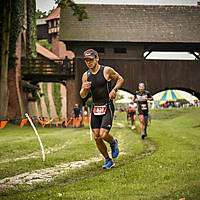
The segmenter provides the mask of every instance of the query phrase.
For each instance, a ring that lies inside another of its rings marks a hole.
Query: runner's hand
[[[112,90],[109,95],[109,98],[112,100],[116,98],[116,91],[114,90]]]
[[[82,88],[87,89],[89,89],[91,86],[91,82],[83,82],[82,87]]]
[[[143,98],[143,101],[147,101],[149,99],[147,98]]]

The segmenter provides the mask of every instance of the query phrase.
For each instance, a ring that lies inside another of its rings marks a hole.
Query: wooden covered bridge
[[[73,91],[70,96],[72,102],[80,102],[79,91],[81,84],[81,77],[83,73],[87,69],[84,63],[83,56],[84,50],[91,48],[95,49],[99,52],[101,64],[113,66],[125,79],[123,89],[132,93],[134,93],[137,88],[138,83],[142,81],[146,83],[148,89],[154,94],[160,91],[171,88],[175,89],[180,89],[191,93],[200,99],[200,63],[198,54],[195,52],[200,52],[200,6],[177,6],[123,5],[86,5],[89,17],[89,19],[79,22],[70,9],[65,9],[61,10],[60,28],[59,38],[65,42],[67,49],[71,49],[76,54],[75,63],[75,77],[74,84],[70,86]],[[197,60],[147,60],[146,58],[152,51],[174,52],[178,51],[185,52],[189,52],[195,56]],[[144,54],[145,52],[149,52],[145,58]]]

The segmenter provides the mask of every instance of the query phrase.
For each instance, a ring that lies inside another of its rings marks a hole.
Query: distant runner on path
[[[137,100],[138,104],[138,114],[140,123],[140,127],[141,137],[143,140],[147,135],[147,129],[149,113],[148,112],[148,104],[147,100],[152,101],[153,99],[149,92],[145,90],[145,86],[144,83],[139,83],[138,87],[139,91],[137,91],[132,100],[134,101]]]
[[[99,61],[98,53],[94,49],[90,49],[84,52],[84,56],[85,62],[89,70],[84,73],[82,79],[82,87],[80,93],[81,98],[86,98],[90,90],[92,96],[93,102],[91,117],[91,127],[94,134],[94,138],[96,142],[97,147],[106,160],[105,165],[102,166],[103,169],[107,169],[111,168],[115,165],[113,161],[109,156],[106,145],[105,145],[104,141],[108,142],[110,145],[112,153],[112,158],[116,158],[119,154],[118,143],[117,139],[114,139],[112,135],[109,132],[111,128],[114,115],[114,109],[113,100],[116,96],[117,90],[123,85],[124,79],[112,68],[107,66],[99,65],[98,61]],[[114,88],[111,88],[111,80],[116,80],[116,84]]]
[[[128,120],[131,120],[131,129],[134,130],[135,128],[136,116],[137,104],[132,101],[128,106],[127,111],[127,116]]]

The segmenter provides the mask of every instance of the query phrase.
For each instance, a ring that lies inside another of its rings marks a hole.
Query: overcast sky
[[[157,5],[197,5],[197,0],[75,0],[76,3],[86,4],[90,3],[99,4],[143,4],[150,5],[148,4]],[[53,0],[36,0],[36,5],[37,9],[39,9],[43,11],[48,11],[54,7],[55,7],[55,1]]]

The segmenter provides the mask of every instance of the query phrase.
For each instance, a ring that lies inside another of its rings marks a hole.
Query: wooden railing
[[[64,80],[73,79],[74,79],[75,75],[74,60],[64,59],[65,60],[58,59],[60,60],[50,60],[36,59],[32,59],[22,58],[21,61],[21,70],[22,78],[23,80],[39,82],[59,82]]]

